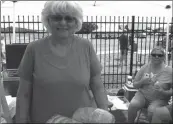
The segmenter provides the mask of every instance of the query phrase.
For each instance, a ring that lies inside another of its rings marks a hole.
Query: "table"
[[[128,111],[129,101],[123,96],[112,96],[108,95],[108,100],[113,103],[113,107],[112,107],[110,112],[113,114],[116,120],[116,123],[123,123],[127,122],[128,116]]]

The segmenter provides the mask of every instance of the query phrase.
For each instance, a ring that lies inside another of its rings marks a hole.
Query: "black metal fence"
[[[166,28],[169,27],[169,42],[169,44],[172,39],[173,33],[173,17],[169,22],[169,26],[167,25],[166,17],[150,17],[152,18],[144,17],[134,17],[136,16],[128,17],[130,16],[125,17],[105,16],[106,17],[98,16],[90,16],[84,17],[84,24],[91,24],[91,26],[83,26],[83,30],[78,32],[76,35],[89,39],[93,44],[97,54],[100,61],[103,66],[102,74],[102,78],[104,83],[108,88],[113,87],[121,87],[125,83],[127,75],[132,75],[143,65],[149,61],[150,54],[149,54],[154,45],[160,44],[165,48],[166,40]],[[44,37],[49,35],[44,28],[40,20],[40,16],[18,16],[15,27],[15,31],[16,35],[15,40],[13,40],[13,23],[10,16],[3,16],[1,23],[1,28],[2,34],[4,38],[5,44],[22,43],[28,43]],[[128,57],[127,61],[128,65],[126,66],[119,66],[119,61],[120,55],[118,38],[123,32],[126,33],[130,40],[131,38],[131,45],[128,51]],[[169,65],[171,59],[169,55]],[[93,24],[95,25],[93,29]]]

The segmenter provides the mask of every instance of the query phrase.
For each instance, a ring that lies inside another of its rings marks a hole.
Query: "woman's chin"
[[[68,38],[70,36],[68,35],[57,35],[58,38]]]
[[[163,62],[157,61],[153,61],[154,64],[161,64]]]
[[[55,37],[58,38],[68,38],[69,36],[69,34],[55,34]]]

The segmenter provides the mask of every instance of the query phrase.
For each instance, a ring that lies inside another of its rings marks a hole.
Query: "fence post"
[[[132,16],[132,21],[131,34],[131,39],[132,37],[131,42],[131,53],[130,66],[130,76],[132,76],[133,68],[133,55],[134,49],[133,51],[134,47],[133,48],[134,44],[134,26],[135,20],[135,16]]]

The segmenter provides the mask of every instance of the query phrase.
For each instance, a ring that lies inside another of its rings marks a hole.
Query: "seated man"
[[[172,87],[171,89],[172,81],[172,68],[164,63],[165,57],[165,53],[163,49],[163,48],[156,46],[156,47],[152,49],[151,54],[150,62],[149,63],[144,65],[137,73],[133,82],[134,87],[138,89],[139,89],[134,96],[131,101],[128,110],[128,122],[133,123],[134,123],[138,111],[146,106],[148,110],[148,120],[151,122],[152,117],[153,113],[157,107],[165,106],[167,105],[171,95],[172,95]]]

